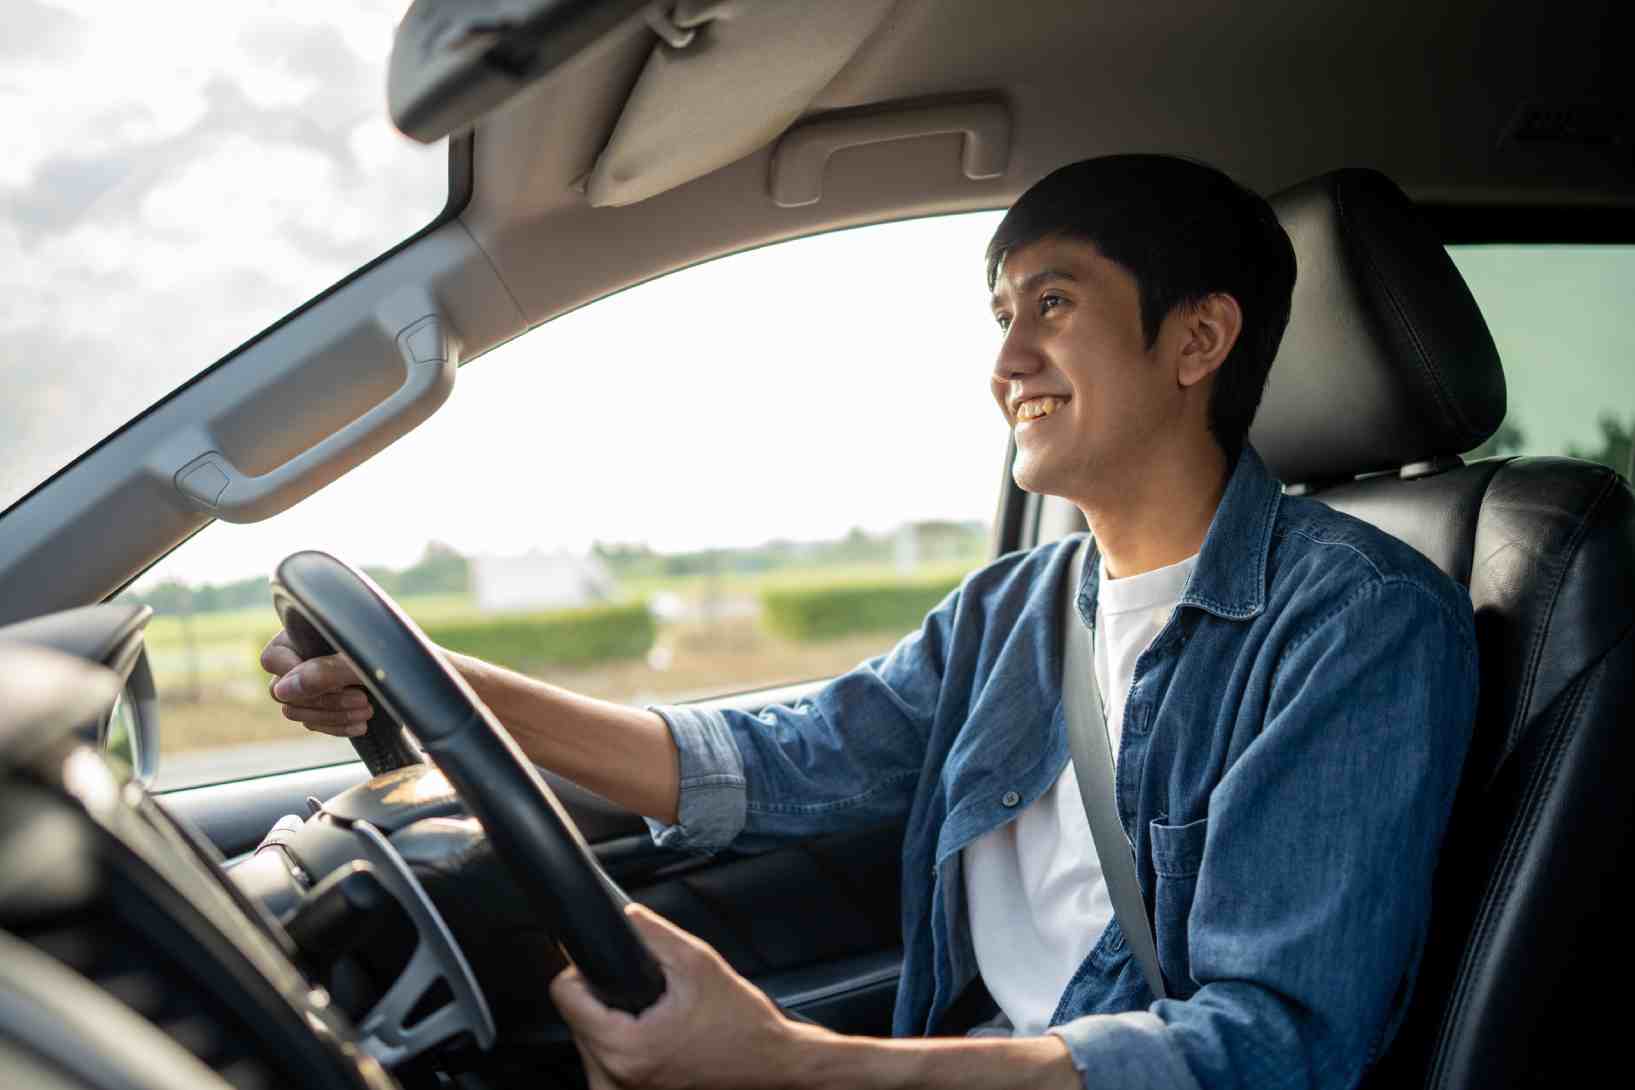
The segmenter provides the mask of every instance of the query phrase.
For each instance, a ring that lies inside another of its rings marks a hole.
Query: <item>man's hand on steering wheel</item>
[[[704,1085],[725,1089],[766,1087],[771,1072],[789,1074],[803,1042],[831,1036],[827,1030],[790,1021],[763,992],[733,970],[711,946],[643,906],[630,904],[624,913],[665,973],[667,992],[639,1016],[608,1008],[591,991],[578,969],[570,966],[553,978],[549,994],[574,1035],[591,1090],[669,1090]]]
[[[261,652],[260,665],[275,678],[268,687],[273,699],[281,704],[284,716],[316,732],[342,737],[358,737],[364,734],[374,710],[357,674],[340,654],[332,654],[305,659],[294,649],[288,630],[281,630]]]

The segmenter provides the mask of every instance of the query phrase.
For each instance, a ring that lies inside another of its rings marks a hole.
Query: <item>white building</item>
[[[524,555],[507,557],[473,557],[471,561],[471,586],[478,608],[485,612],[528,611],[586,606],[611,598],[615,589],[614,580],[604,564],[595,556],[578,556],[564,551],[545,553],[536,550]]]

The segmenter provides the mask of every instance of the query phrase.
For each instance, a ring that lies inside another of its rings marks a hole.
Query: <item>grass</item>
[[[686,618],[658,623],[653,652],[643,659],[535,670],[535,675],[586,695],[630,703],[675,702],[835,675],[891,647],[898,637],[889,633],[852,635],[814,644],[788,639],[769,631],[754,611],[703,611]],[[161,755],[301,737],[301,727],[285,719],[266,691],[270,678],[259,668],[259,652],[280,626],[269,604],[268,608],[155,618],[148,629],[148,649],[161,699]],[[752,602],[763,589],[870,583],[895,574],[888,565],[874,564],[782,569],[764,573],[633,580],[621,586],[620,600],[635,600],[665,590],[694,605],[723,599]],[[405,612],[426,627],[485,617],[465,595],[435,595],[400,599]],[[926,565],[915,576],[958,578],[971,564]]]
[[[148,650],[185,650],[190,638],[199,645],[256,643],[256,653],[282,627],[269,601],[266,607],[195,614],[188,618],[162,614],[155,617],[145,633]],[[444,594],[404,598],[398,603],[421,625],[481,616],[467,595]]]

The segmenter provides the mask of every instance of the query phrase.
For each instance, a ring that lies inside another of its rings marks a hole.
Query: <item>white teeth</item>
[[[1017,406],[1016,415],[1019,420],[1025,421],[1040,418],[1049,415],[1057,409],[1061,403],[1060,399],[1052,397],[1039,397],[1023,402]]]

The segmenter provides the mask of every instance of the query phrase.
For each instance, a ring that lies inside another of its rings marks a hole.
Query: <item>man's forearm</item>
[[[444,654],[516,740],[526,755],[535,762],[626,808],[670,824],[676,821],[679,795],[679,759],[667,725],[655,712],[579,695],[474,658],[445,650]]]
[[[1010,1039],[998,1038],[890,1039],[845,1036],[800,1026],[788,1071],[792,1090],[830,1090],[834,1088],[881,1090],[909,1090],[921,1087],[946,1090],[1078,1090],[1082,1085],[1064,1041],[1053,1035]]]

